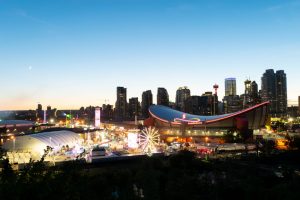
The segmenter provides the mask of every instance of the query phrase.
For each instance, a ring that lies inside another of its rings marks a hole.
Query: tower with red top
[[[215,95],[217,95],[217,91],[219,87],[218,83],[217,85],[216,83],[213,87],[215,91]]]
[[[213,87],[215,91],[215,93],[213,97],[214,97],[213,108],[213,113],[212,111],[213,115],[216,115],[218,112],[218,98],[217,91],[219,87],[219,85],[218,84],[214,84]]]

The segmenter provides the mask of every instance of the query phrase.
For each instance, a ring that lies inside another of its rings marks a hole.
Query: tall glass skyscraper
[[[276,71],[276,100],[277,98],[276,105],[276,109],[277,115],[282,116],[286,116],[287,112],[287,82],[286,75],[284,72],[284,70],[280,70]]]
[[[134,117],[138,117],[140,112],[140,102],[138,101],[138,97],[133,97],[129,99],[128,108],[128,116],[130,120],[132,120],[136,118]]]
[[[117,87],[117,100],[115,106],[115,118],[118,120],[125,120],[127,116],[127,89],[123,87]]]
[[[265,101],[270,101],[270,105],[269,109],[270,115],[278,117],[285,116],[287,112],[287,86],[286,75],[283,70],[279,70],[275,73],[273,69],[268,69],[263,75],[261,81],[262,79],[261,86],[261,92],[262,100]]]
[[[235,96],[236,94],[236,79],[234,78],[228,78],[226,79],[225,80],[225,96]]]
[[[184,87],[180,87],[176,92],[176,106],[179,110],[184,111],[185,111],[185,101],[189,98],[191,93],[190,92],[190,88],[189,90],[186,86]]]
[[[149,117],[149,113],[148,111],[149,107],[153,104],[153,96],[151,90],[146,90],[148,91],[144,91],[142,94],[142,107],[141,105],[142,114],[144,118],[148,118]]]
[[[269,112],[271,115],[275,115],[276,113],[276,79],[275,74],[273,69],[268,69],[263,75],[261,79],[261,93],[262,101],[270,101]]]
[[[167,90],[164,88],[158,88],[157,93],[157,105],[160,105],[169,106],[169,96]]]

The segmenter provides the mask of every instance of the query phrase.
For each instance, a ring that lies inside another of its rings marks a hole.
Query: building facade
[[[157,105],[160,105],[169,106],[169,95],[166,89],[164,88],[158,88],[157,93]]]
[[[275,73],[273,69],[269,69],[263,74],[262,78],[261,95],[262,101],[269,101],[270,103],[269,113],[271,116],[280,117],[286,116],[287,112],[287,82],[286,75],[283,70],[279,70]]]
[[[107,104],[103,104],[102,107],[102,113],[101,118],[104,120],[109,120],[109,121],[113,119],[113,105]]]
[[[117,100],[115,106],[115,119],[119,121],[125,120],[127,117],[127,89],[123,87],[117,87]]]
[[[263,75],[261,81],[261,89],[262,101],[267,102],[265,101],[270,101],[269,114],[274,115],[276,114],[276,79],[275,74],[273,69],[268,69]]]
[[[190,114],[201,115],[206,116],[213,115],[214,111],[215,108],[216,110],[218,106],[216,105],[215,107],[214,102],[214,96],[210,93],[206,93],[201,96],[190,96],[185,102],[185,112],[189,113]]]
[[[177,109],[181,111],[185,111],[185,102],[191,95],[189,94],[191,94],[189,89],[185,86],[186,87],[180,87],[176,92],[176,103],[175,101]]]
[[[287,82],[286,75],[283,70],[280,70],[276,71],[276,108],[276,112],[277,116],[281,116],[282,117],[286,116],[287,112]]]
[[[261,101],[260,94],[259,96],[258,84],[254,81],[252,81],[251,86],[251,95],[250,95],[254,105],[260,103]]]
[[[267,119],[267,115],[269,102],[264,102],[262,103],[238,112],[228,114],[211,116],[194,115],[192,114],[186,113],[163,106],[158,105],[154,105],[149,108],[150,118],[144,121],[145,126],[153,126],[158,127],[162,136],[172,137],[176,136],[191,137],[198,137],[196,136],[205,137],[209,133],[220,133],[220,131],[225,132],[228,130],[256,130],[261,128],[265,126]]]
[[[229,78],[225,79],[225,96],[235,96],[236,94],[236,78]]]
[[[247,79],[244,83],[245,85],[245,91],[243,95],[241,95],[241,99],[243,100],[243,109],[251,107],[259,103],[261,103],[260,97],[258,91],[258,86],[256,82]]]
[[[135,118],[140,116],[140,110],[141,110],[140,106],[140,102],[138,101],[138,97],[134,97],[129,99],[128,110],[128,115],[130,120],[134,120]]]
[[[242,110],[242,101],[239,95],[231,95],[229,96],[224,96],[223,100],[224,108],[224,112],[225,114],[230,113],[236,112]]]
[[[151,90],[146,90],[148,91],[144,91],[142,95],[142,107],[141,105],[142,112],[142,116],[143,118],[147,118],[149,117],[149,113],[148,111],[149,107],[153,104],[153,96]]]

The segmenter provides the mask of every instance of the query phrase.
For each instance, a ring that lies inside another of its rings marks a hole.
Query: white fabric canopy
[[[82,141],[79,135],[73,132],[64,130],[62,131],[58,131],[46,132],[28,135],[21,136],[17,136],[14,141],[10,140],[5,143],[4,143],[2,148],[6,150],[7,151],[26,151],[34,153],[39,153],[41,156],[48,145],[56,149],[64,145],[68,145],[71,147],[81,142]]]

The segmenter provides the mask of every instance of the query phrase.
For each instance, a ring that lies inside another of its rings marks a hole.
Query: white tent
[[[45,149],[49,146],[54,148],[54,150],[57,150],[64,145],[66,146],[67,145],[71,147],[77,144],[82,142],[82,141],[79,135],[73,132],[62,130],[64,131],[60,131],[44,132],[35,134],[20,136],[18,136],[13,140],[6,141],[3,145],[3,149],[9,152],[29,152],[33,154],[39,154],[40,156],[43,155]]]

